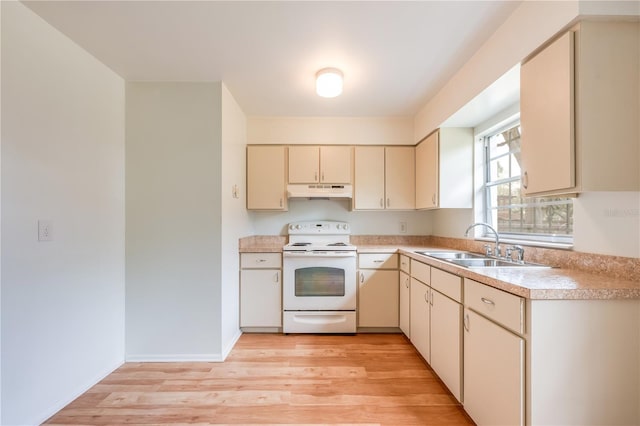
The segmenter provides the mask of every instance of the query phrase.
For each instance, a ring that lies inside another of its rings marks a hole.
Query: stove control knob
[[[294,229],[294,225],[292,224],[289,225],[289,230],[293,230]]]
[[[297,224],[295,227],[296,230],[300,230],[302,228],[300,224]]]

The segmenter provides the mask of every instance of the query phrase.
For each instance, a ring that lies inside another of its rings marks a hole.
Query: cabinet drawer
[[[443,294],[458,302],[462,303],[462,278],[456,275],[435,268],[431,268],[431,286]]]
[[[508,293],[465,278],[464,281],[464,304],[475,311],[518,333],[524,333],[524,299],[520,297]]]
[[[267,268],[281,268],[281,253],[241,253],[241,268],[245,269],[260,268],[262,269]]]
[[[398,269],[398,254],[392,253],[364,253],[358,255],[359,268],[364,269]]]
[[[431,275],[431,267],[428,265],[415,260],[411,258],[411,276],[425,284],[430,285],[431,281],[430,277]]]
[[[407,273],[408,275],[410,272],[410,259],[409,257],[404,255],[400,255],[400,270]]]

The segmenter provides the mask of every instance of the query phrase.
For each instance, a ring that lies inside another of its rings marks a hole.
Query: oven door
[[[356,310],[356,252],[283,252],[283,306],[285,311],[325,311]]]

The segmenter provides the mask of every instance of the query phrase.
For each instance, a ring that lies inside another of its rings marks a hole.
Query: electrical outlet
[[[48,220],[39,220],[38,223],[38,241],[52,241],[52,222]]]
[[[402,221],[401,223],[400,221],[400,233],[404,233],[403,234],[407,232],[407,226],[406,222]]]

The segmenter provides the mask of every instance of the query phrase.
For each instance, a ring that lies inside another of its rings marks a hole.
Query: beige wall
[[[132,360],[221,360],[220,274],[221,262],[221,208],[220,204],[222,152],[221,147],[221,83],[127,83],[126,96],[126,359]]]
[[[1,330],[2,425],[39,424],[121,364],[124,359],[124,312],[125,308],[124,255],[124,80],[49,25],[19,2],[1,2],[2,18],[2,122],[1,171],[2,235]],[[49,220],[52,225],[52,241],[37,242],[38,220]]]
[[[221,176],[221,257],[221,303],[220,307],[221,323],[221,337],[222,357],[226,356],[239,336],[239,265],[238,244],[239,238],[251,235],[251,225],[248,213],[245,207],[246,167],[246,118],[242,110],[226,87],[223,82],[222,87],[222,161],[220,166]]]
[[[334,144],[355,145],[359,144],[380,145],[400,145],[413,144],[413,120],[409,117],[249,117],[247,121],[247,143],[252,144]]]

